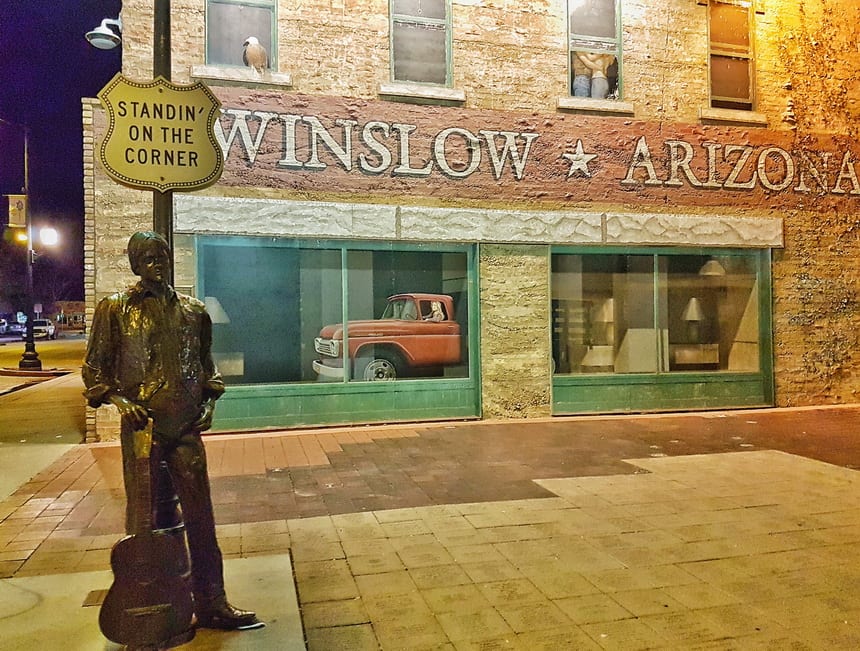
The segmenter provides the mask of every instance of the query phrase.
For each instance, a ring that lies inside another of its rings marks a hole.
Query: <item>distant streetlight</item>
[[[1,123],[22,129],[24,137],[23,146],[23,186],[22,191],[26,198],[24,210],[27,251],[26,290],[26,301],[25,310],[27,321],[25,340],[25,349],[19,364],[19,370],[41,370],[42,366],[36,351],[33,333],[34,308],[33,265],[35,258],[35,252],[33,248],[33,238],[29,207],[29,138],[30,130],[28,126],[17,123],[0,118]],[[22,237],[18,234],[17,239],[21,241]]]
[[[43,227],[40,231],[39,237],[40,241],[43,245],[50,246],[55,246],[59,241],[59,237],[58,233],[55,228],[49,227]]]
[[[34,243],[32,235],[33,231],[32,223],[27,212],[26,228],[27,236],[27,263],[26,284],[27,290],[25,346],[19,365],[19,370],[42,370],[42,364],[35,347],[34,329],[33,325],[34,319],[35,301],[33,277],[33,268],[38,255],[34,248]],[[54,246],[60,241],[57,231],[50,227],[42,227],[39,232],[39,243],[46,246]]]

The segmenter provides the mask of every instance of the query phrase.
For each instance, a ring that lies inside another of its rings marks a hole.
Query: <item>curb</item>
[[[72,372],[71,369],[58,369],[58,368],[38,370],[17,369],[9,368],[0,368],[0,376],[19,377],[49,378],[61,376]]]

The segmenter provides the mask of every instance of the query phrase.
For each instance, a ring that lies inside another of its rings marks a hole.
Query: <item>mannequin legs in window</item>
[[[598,99],[605,99],[609,93],[609,83],[607,77],[607,71],[615,60],[615,56],[611,54],[587,53],[578,52],[577,57],[582,64],[591,71],[591,76],[590,97]]]

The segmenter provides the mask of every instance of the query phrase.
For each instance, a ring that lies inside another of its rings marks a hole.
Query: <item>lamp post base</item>
[[[33,370],[42,371],[42,363],[38,356],[38,354],[35,349],[31,349],[27,346],[19,363],[19,370]]]

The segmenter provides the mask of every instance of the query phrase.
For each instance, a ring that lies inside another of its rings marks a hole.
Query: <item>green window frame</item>
[[[480,414],[480,370],[476,246],[468,244],[349,241],[195,234],[185,246],[196,252],[196,294],[206,305],[213,322],[213,356],[229,388],[216,413],[216,429],[239,429],[248,427],[359,423],[474,417]],[[392,323],[398,334],[406,327],[403,350],[426,356],[443,350],[449,357],[441,364],[438,357],[411,362],[394,377],[385,374],[380,359],[398,363],[379,349],[396,350],[383,331]],[[402,305],[390,296],[416,293],[413,314],[390,314],[392,306]],[[433,306],[437,294],[450,295],[454,302]],[[433,307],[442,307],[443,319],[434,318]]]
[[[278,49],[277,44],[277,2],[273,0],[207,0],[205,19],[206,32],[205,45],[205,59],[207,65],[245,67],[242,57],[243,53],[243,44],[248,37],[255,36],[268,53],[270,70],[277,70]]]
[[[710,0],[708,10],[709,72],[710,107],[752,111],[755,107],[755,75],[753,37],[754,13],[751,2],[739,0]]]
[[[571,96],[601,100],[605,99],[622,100],[621,0],[567,0],[569,92]]]
[[[679,249],[553,247],[551,255],[551,329],[553,368],[553,413],[570,413],[763,406],[773,403],[772,321],[769,249]]]
[[[452,35],[451,0],[389,0],[390,29],[389,33],[390,73],[391,81],[452,87]]]

